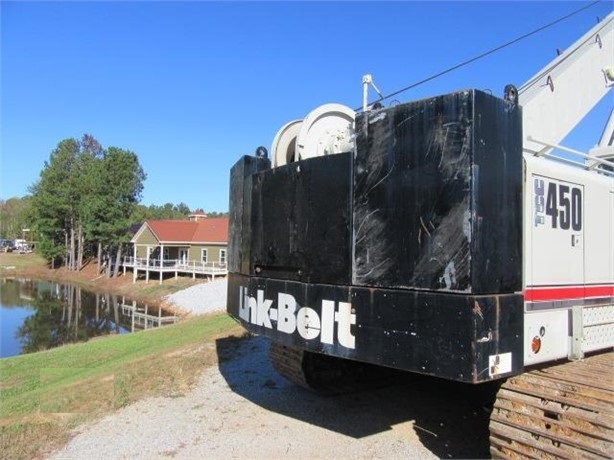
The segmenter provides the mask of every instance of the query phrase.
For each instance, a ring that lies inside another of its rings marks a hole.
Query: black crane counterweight
[[[334,356],[475,383],[522,371],[522,224],[521,213],[522,175],[521,108],[512,108],[503,100],[479,91],[468,90],[360,114],[356,120],[356,151],[318,157],[274,168],[263,158],[243,157],[232,169],[229,312],[254,332],[267,335],[284,344]]]

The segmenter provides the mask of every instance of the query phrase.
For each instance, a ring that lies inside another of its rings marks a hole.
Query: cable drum
[[[273,141],[271,150],[273,166],[274,167],[282,166],[297,160],[295,156],[297,136],[303,123],[303,120],[294,120],[287,123],[277,132]]]
[[[351,151],[354,147],[354,128],[355,112],[350,108],[341,104],[331,103],[320,106],[310,112],[303,122],[296,140],[296,159],[301,160],[314,157]]]

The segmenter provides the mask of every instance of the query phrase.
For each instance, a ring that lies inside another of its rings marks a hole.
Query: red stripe
[[[614,285],[599,285],[597,286],[562,286],[554,287],[526,288],[524,295],[526,301],[542,301],[565,300],[601,297],[614,297]]]

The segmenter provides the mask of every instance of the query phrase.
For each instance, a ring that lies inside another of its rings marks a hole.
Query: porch
[[[145,273],[146,282],[149,282],[151,272],[157,273],[161,284],[164,273],[174,273],[175,279],[181,274],[191,274],[193,279],[198,275],[203,275],[213,280],[218,276],[226,276],[228,273],[226,262],[204,262],[185,260],[185,258],[179,259],[166,259],[125,257],[122,264],[124,276],[127,269],[133,269],[133,281],[137,280],[139,271]]]

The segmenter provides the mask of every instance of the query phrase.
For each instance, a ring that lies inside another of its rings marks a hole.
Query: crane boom
[[[544,145],[555,145],[560,143],[589,112],[608,92],[614,84],[614,13],[610,13],[607,17],[596,25],[560,55],[538,72],[519,89],[519,101],[523,108],[523,148],[525,152],[537,154],[544,150]]]

